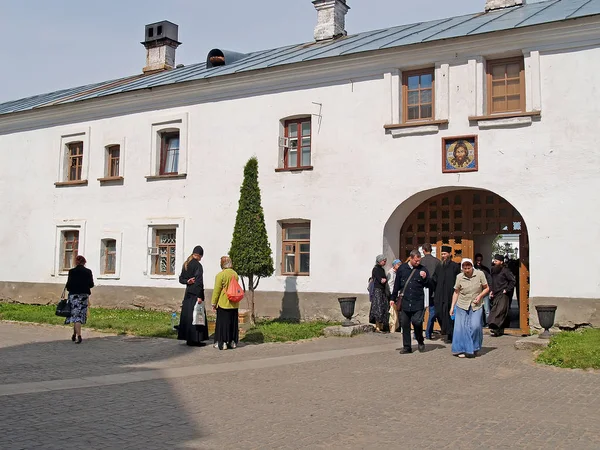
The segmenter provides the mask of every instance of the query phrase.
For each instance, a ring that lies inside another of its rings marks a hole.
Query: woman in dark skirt
[[[216,313],[216,324],[214,340],[214,347],[223,350],[229,348],[236,349],[239,339],[239,335],[238,302],[231,302],[226,294],[231,281],[234,277],[238,281],[238,275],[232,268],[232,260],[227,256],[222,256],[220,263],[222,271],[216,275],[214,288],[212,298],[212,306]]]
[[[178,340],[185,340],[188,346],[202,346],[206,345],[203,341],[208,340],[208,330],[206,325],[192,325],[194,308],[197,303],[203,303],[205,298],[204,294],[203,275],[203,269],[200,261],[203,255],[203,248],[197,245],[183,265],[181,274],[179,278],[179,282],[186,285],[186,290],[181,309],[180,320],[178,331]],[[205,311],[205,324],[207,323]]]
[[[369,322],[375,324],[376,332],[380,332],[384,330],[384,325],[387,321],[389,305],[388,299],[386,293],[387,279],[384,267],[387,261],[383,254],[376,257],[376,263],[372,271],[373,287],[373,298],[371,302],[369,317]]]
[[[65,289],[69,292],[69,301],[71,305],[71,316],[65,319],[65,324],[73,324],[73,333],[71,337],[72,341],[78,344],[82,342],[81,330],[82,324],[86,324],[89,302],[89,297],[94,286],[93,275],[90,269],[85,268],[86,260],[82,255],[76,256],[76,266],[69,270]]]

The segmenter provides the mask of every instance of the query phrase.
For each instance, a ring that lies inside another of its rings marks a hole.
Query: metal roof
[[[600,0],[548,0],[529,4],[523,6],[406,25],[351,35],[331,41],[308,43],[249,53],[243,58],[229,65],[211,68],[207,68],[204,62],[149,75],[140,74],[124,78],[35,96],[0,104],[0,115],[54,105],[80,101],[125,92],[227,75],[243,72],[383,49],[387,49],[454,38],[478,35],[600,14]]]

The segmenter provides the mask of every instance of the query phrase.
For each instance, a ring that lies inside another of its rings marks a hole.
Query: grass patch
[[[177,333],[171,329],[171,313],[145,310],[108,309],[91,307],[89,311],[89,316],[85,327],[113,333],[152,337],[160,337],[175,338]],[[57,325],[63,325],[65,319],[55,315],[55,306],[32,305],[0,303],[0,320],[7,320]]]
[[[256,325],[248,330],[242,341],[249,343],[281,342],[294,341],[313,338],[322,336],[324,328],[328,326],[335,325],[335,323],[322,321],[302,322],[278,319],[274,320],[259,320]]]
[[[600,329],[584,329],[586,330],[571,332],[562,332],[552,337],[548,347],[540,353],[536,360],[539,363],[565,368],[575,368],[588,369],[586,368],[600,369]]]

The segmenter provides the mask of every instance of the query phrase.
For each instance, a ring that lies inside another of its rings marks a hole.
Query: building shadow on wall
[[[280,319],[288,321],[300,321],[301,317],[299,306],[299,296],[297,290],[297,277],[286,277],[285,281],[284,292],[281,304],[281,308],[279,318]]]

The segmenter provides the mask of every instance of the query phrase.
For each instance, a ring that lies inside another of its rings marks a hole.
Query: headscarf
[[[401,264],[402,262],[401,260],[397,259],[395,259],[392,264],[392,266],[395,266],[397,264]]]
[[[465,263],[469,263],[474,267],[473,261],[469,258],[463,258],[461,262],[461,269],[462,267]]]
[[[376,257],[376,264],[380,264],[383,261],[387,259],[383,254],[381,254]]]

